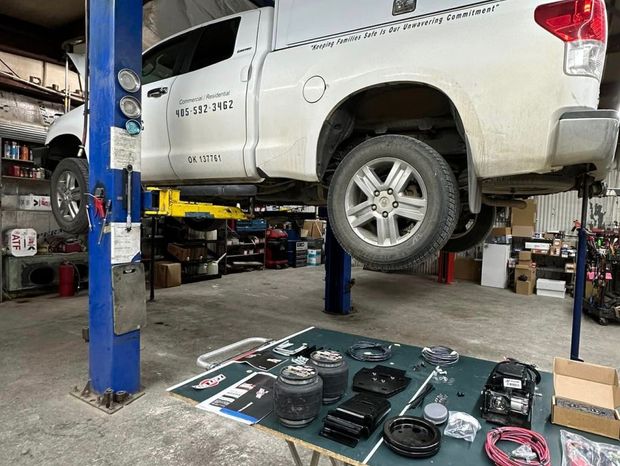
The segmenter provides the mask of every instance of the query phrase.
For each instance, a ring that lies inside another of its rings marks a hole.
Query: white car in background
[[[597,109],[607,41],[606,14],[604,0],[443,0],[279,0],[275,6],[251,10],[195,27],[169,38],[143,53],[143,88],[142,180],[148,186],[182,186],[184,195],[223,202],[251,198],[267,203],[327,205],[333,231],[343,247],[359,260],[382,269],[404,269],[430,257],[443,248],[453,251],[468,249],[483,240],[494,223],[495,207],[537,194],[549,194],[573,189],[580,174],[589,173],[600,182],[614,162],[618,133],[618,112]],[[86,230],[87,159],[77,157],[83,130],[81,107],[60,118],[49,130],[45,163],[53,172],[53,211],[60,226],[69,232]]]

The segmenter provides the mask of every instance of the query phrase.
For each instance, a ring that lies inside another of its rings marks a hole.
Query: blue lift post
[[[571,346],[571,360],[580,361],[580,345],[581,329],[586,276],[587,244],[588,239],[587,232],[587,222],[590,188],[591,178],[586,174],[583,179],[582,188],[582,201],[581,224],[578,233],[578,246],[573,308],[572,333]]]
[[[334,235],[328,219],[327,225],[325,251],[326,251],[325,264],[326,275],[325,290],[325,312],[331,314],[348,315],[351,311],[351,288],[352,284],[351,275],[352,268],[351,263],[351,257],[340,245]]]
[[[134,317],[132,313],[141,313],[141,299],[124,301],[128,293],[121,293],[118,284],[140,269],[140,232],[141,200],[139,136],[130,136],[124,127],[128,119],[121,113],[119,104],[122,97],[130,95],[140,101],[140,91],[130,93],[122,89],[116,76],[121,69],[133,69],[141,77],[142,23],[142,1],[97,0],[88,2],[88,41],[90,90],[89,129],[89,192],[93,195],[100,193],[105,206],[111,206],[106,219],[96,217],[92,204],[89,210],[92,226],[89,236],[89,368],[90,390],[97,395],[113,392],[123,392],[134,394],[140,391],[140,324],[134,324],[145,316]],[[117,276],[113,269],[120,266],[129,267],[121,275]],[[133,325],[133,329],[126,331],[119,328]],[[128,201],[128,189],[132,195]]]

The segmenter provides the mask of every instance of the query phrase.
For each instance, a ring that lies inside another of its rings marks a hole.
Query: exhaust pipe
[[[202,185],[200,186],[188,186],[178,187],[181,193],[181,197],[186,199],[199,198],[245,198],[257,196],[258,188],[254,185]]]
[[[502,199],[492,198],[486,195],[482,195],[482,203],[494,207],[507,207],[521,209],[525,209],[527,206],[527,202],[523,200],[507,199]]]

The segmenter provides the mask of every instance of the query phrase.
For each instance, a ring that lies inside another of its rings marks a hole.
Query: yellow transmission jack
[[[175,189],[147,188],[145,199],[145,209],[144,214],[147,216],[187,218],[205,218],[223,220],[247,220],[248,218],[242,210],[236,207],[222,206],[207,203],[182,201],[180,198],[180,191]],[[149,197],[151,202],[147,202]]]

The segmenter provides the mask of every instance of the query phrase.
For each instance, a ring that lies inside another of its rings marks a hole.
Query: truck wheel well
[[[467,168],[467,148],[458,112],[450,99],[442,92],[432,87],[416,83],[396,83],[377,86],[362,90],[350,96],[339,104],[325,121],[318,140],[317,173],[320,179],[328,183],[331,176],[341,160],[354,146],[371,137],[384,134],[400,134],[412,136],[431,146],[447,160],[457,175]]]
[[[55,138],[48,144],[49,150],[47,154],[42,161],[43,167],[49,170],[54,170],[57,164],[63,159],[69,157],[77,157],[82,142],[74,135],[66,134],[68,135],[62,135]]]

